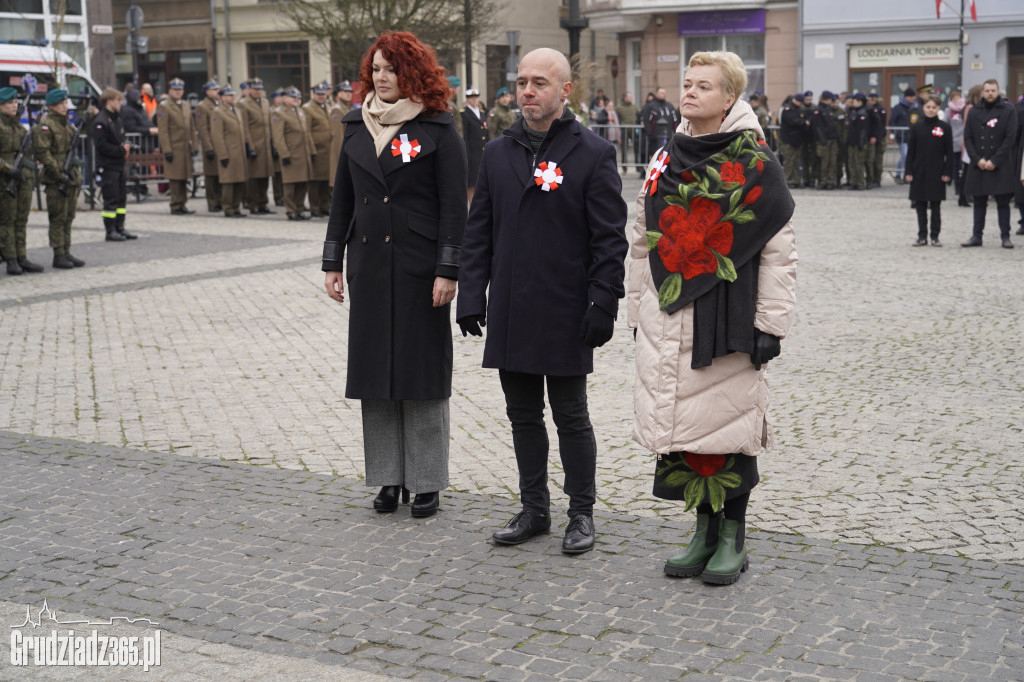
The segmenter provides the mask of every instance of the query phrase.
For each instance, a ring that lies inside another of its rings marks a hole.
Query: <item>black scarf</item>
[[[795,206],[779,162],[766,144],[751,130],[694,137],[676,133],[663,150],[645,185],[649,261],[655,285],[659,288],[659,307],[669,315],[694,302],[694,340],[691,368],[710,366],[712,359],[734,352],[752,352],[759,255],[762,248],[791,218]]]

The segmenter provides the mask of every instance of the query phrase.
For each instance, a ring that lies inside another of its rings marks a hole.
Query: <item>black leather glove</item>
[[[762,366],[767,364],[771,360],[778,356],[781,352],[781,343],[780,338],[762,331],[755,328],[754,333],[754,349],[751,355],[751,361],[756,370],[760,370]]]
[[[198,156],[198,150],[193,149],[192,151],[191,149],[191,157],[194,158],[197,156]]]
[[[225,168],[229,165],[230,159],[226,158],[220,160],[220,165]]]
[[[317,156],[314,152],[314,154],[310,154],[310,159],[315,162]]]
[[[279,153],[275,150],[272,150],[271,155],[272,153],[272,159],[277,161],[280,157]]]
[[[174,154],[172,152],[168,152],[164,154],[165,160],[168,162],[173,162],[174,158]]]
[[[291,165],[291,162],[290,157],[286,157],[281,160],[283,166],[287,166],[286,167]]]
[[[601,347],[612,338],[614,329],[614,317],[598,306],[592,304],[585,314],[581,327],[581,335],[585,344],[592,348]]]
[[[484,315],[471,315],[457,320],[459,326],[464,337],[470,335],[480,337],[484,336],[481,328],[486,326],[486,319]]]
[[[216,157],[215,151],[211,149],[205,151],[205,158],[209,161],[213,161]]]

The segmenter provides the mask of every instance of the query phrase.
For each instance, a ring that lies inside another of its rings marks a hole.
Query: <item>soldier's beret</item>
[[[498,98],[502,96],[507,94],[511,94],[508,88],[503,86],[504,87],[499,88],[494,98]]]
[[[0,105],[7,102],[17,97],[17,90],[12,87],[4,87],[0,89]]]
[[[455,88],[461,86],[461,81],[459,77],[455,76],[448,76],[447,78],[450,87]]]
[[[802,102],[804,101],[804,97],[803,93],[797,93],[793,95],[793,100],[798,102]]]
[[[864,101],[866,100],[866,97],[863,92],[857,91],[850,95],[850,98],[859,100]]]
[[[48,91],[45,97],[45,101],[48,106],[53,106],[67,99],[69,93],[65,90],[60,88]]]

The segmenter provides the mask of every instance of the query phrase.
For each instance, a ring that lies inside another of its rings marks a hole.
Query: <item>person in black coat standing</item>
[[[1014,157],[1017,129],[1016,113],[1013,106],[1000,97],[998,80],[989,78],[983,83],[982,99],[970,112],[965,123],[964,144],[971,161],[965,183],[965,193],[974,197],[974,221],[972,237],[960,245],[966,247],[981,246],[989,195],[994,196],[996,201],[998,221],[1003,248],[1014,248],[1010,238],[1010,202],[1019,184],[1018,167]]]
[[[466,217],[466,159],[464,145],[446,108],[451,89],[431,49],[408,32],[385,32],[368,51],[359,68],[363,106],[345,115],[346,131],[338,162],[323,257],[327,294],[342,303],[347,282],[351,299],[348,344],[348,372],[345,397],[361,399],[367,486],[382,487],[372,506],[379,512],[393,512],[409,490],[416,494],[411,510],[412,517],[431,517],[439,507],[439,492],[448,486],[449,418],[453,357],[449,310],[459,274],[459,253]],[[344,280],[342,262],[346,251],[348,256]]]
[[[562,544],[564,554],[578,554],[594,548],[593,508],[596,496],[596,442],[587,407],[586,375],[593,371],[593,350],[611,339],[620,298],[624,297],[624,260],[629,246],[623,229],[627,218],[614,146],[580,125],[564,105],[572,89],[571,68],[563,53],[543,47],[524,56],[518,69],[517,96],[523,117],[486,147],[464,239],[456,319],[464,335],[482,336],[482,327],[489,322],[482,366],[498,369],[512,430],[523,510],[493,536],[498,544],[519,544],[551,528],[547,482],[548,438],[543,416],[545,387],[559,436],[559,451],[565,475],[564,491],[569,495],[569,521]]]
[[[125,170],[125,160],[131,148],[124,138],[125,130],[120,114],[124,104],[124,95],[114,88],[106,88],[100,95],[101,110],[92,123],[91,137],[95,151],[96,174],[99,180],[103,202],[102,217],[107,241],[121,242],[138,238],[125,230],[127,194]]]
[[[1024,97],[1016,104],[1017,130],[1017,135],[1015,151],[1015,157],[1017,168],[1016,177],[1021,178],[1021,182],[1015,187],[1015,196],[1016,202],[1020,215],[1019,226],[1016,232],[1017,235],[1024,235],[1024,167],[1024,123]]]
[[[949,123],[938,118],[941,107],[941,101],[937,94],[927,95],[923,105],[923,114],[909,130],[905,178],[910,185],[909,198],[914,203],[918,219],[918,237],[913,246],[925,246],[929,235],[927,210],[931,209],[930,237],[933,246],[940,247],[941,216],[940,207],[946,196],[946,185],[952,180],[956,158],[953,151],[952,129]]]

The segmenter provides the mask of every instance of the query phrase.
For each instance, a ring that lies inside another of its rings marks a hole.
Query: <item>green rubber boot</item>
[[[701,576],[703,582],[710,584],[727,585],[737,582],[741,573],[747,570],[749,563],[746,550],[744,546],[745,528],[745,523],[733,520],[723,519],[721,533],[718,545],[713,555],[707,563]]]
[[[719,544],[719,531],[721,515],[711,515],[698,513],[695,533],[687,547],[684,551],[668,559],[664,567],[665,574],[672,577],[694,577],[702,574],[709,560],[715,552]]]

